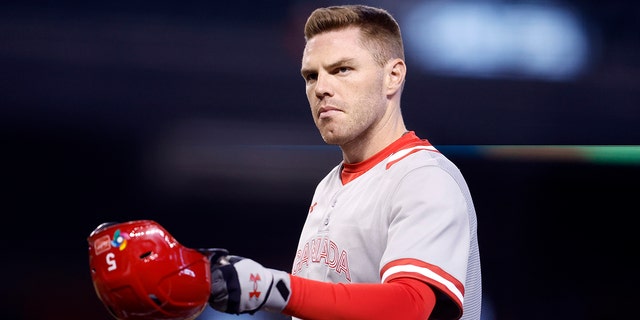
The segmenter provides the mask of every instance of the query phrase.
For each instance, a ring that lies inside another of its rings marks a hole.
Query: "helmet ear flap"
[[[163,320],[176,319],[193,319],[203,312],[208,302],[210,291],[210,261],[208,256],[197,250],[182,246],[170,233],[153,220],[137,220],[123,223],[104,223],[97,227],[88,237],[89,249],[89,261],[92,280],[97,295],[111,314],[118,320],[154,319]]]

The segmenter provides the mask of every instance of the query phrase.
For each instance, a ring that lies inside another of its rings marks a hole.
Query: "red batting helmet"
[[[151,220],[139,220],[121,223],[104,223],[97,227],[88,237],[89,249],[89,260],[93,284],[97,294],[102,302],[116,319],[124,320],[175,319],[194,319],[204,311],[210,294],[210,261],[206,255],[194,249],[184,247],[159,224]]]

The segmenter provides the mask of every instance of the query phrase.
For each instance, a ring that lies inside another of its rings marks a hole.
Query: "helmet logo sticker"
[[[118,229],[114,232],[113,239],[110,244],[114,247],[117,247],[121,251],[125,249],[127,245],[127,239],[126,239],[124,234],[121,234],[120,229]]]
[[[109,235],[105,235],[95,240],[94,245],[96,255],[99,255],[107,251],[111,248],[110,243],[111,241]]]

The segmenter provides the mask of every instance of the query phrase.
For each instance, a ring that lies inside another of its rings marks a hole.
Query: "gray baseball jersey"
[[[436,290],[437,295],[448,299],[439,299],[434,312],[440,308],[464,308],[463,319],[479,319],[481,300],[481,270],[476,230],[477,226],[475,209],[466,183],[458,168],[427,141],[419,139],[414,132],[410,132],[370,159],[356,164],[339,164],[317,185],[300,238],[291,274],[306,278],[336,283],[382,283],[398,277],[412,277],[423,281]],[[344,184],[344,169],[350,177]]]

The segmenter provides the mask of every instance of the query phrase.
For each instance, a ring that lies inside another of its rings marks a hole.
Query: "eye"
[[[304,81],[308,83],[317,80],[318,74],[316,73],[307,73],[303,74]]]
[[[353,70],[351,67],[344,66],[340,66],[340,67],[335,68],[332,73],[332,74],[336,75],[341,74],[346,74]]]

